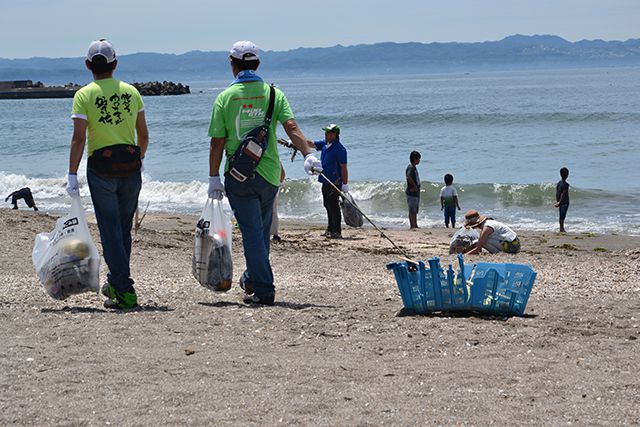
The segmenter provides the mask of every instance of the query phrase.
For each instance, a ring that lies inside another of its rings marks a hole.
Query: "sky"
[[[242,1],[192,0],[169,2],[154,0],[1,0],[0,29],[0,58],[59,57],[76,57],[84,55],[91,40],[105,37],[112,41],[119,55],[141,52],[182,53],[194,50],[211,51],[227,51],[236,40],[253,40],[263,50],[281,51],[303,47],[323,47],[384,42],[476,42],[501,39],[512,34],[553,34],[571,41],[586,39],[623,40],[640,37],[640,0],[378,0],[325,0],[321,1],[295,0]]]

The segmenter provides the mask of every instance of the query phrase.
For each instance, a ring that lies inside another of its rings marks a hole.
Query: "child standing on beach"
[[[564,166],[560,171],[561,180],[557,183],[556,190],[556,200],[555,207],[559,208],[559,220],[560,232],[565,233],[564,222],[568,210],[569,204],[569,189],[570,185],[566,180],[569,174],[569,170]]]
[[[450,221],[452,228],[455,228],[455,224],[456,220],[455,215],[456,207],[459,211],[460,209],[457,192],[453,184],[453,176],[447,173],[444,177],[445,186],[441,189],[440,194],[441,208],[444,212],[444,223],[448,229]]]

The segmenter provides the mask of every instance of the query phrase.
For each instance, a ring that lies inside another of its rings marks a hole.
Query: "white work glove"
[[[320,161],[316,157],[311,154],[307,154],[304,159],[304,168],[305,172],[309,175],[313,175],[316,172],[322,172],[323,169]]]
[[[220,179],[220,176],[209,176],[208,197],[214,199],[222,200],[225,194],[225,189]]]
[[[68,179],[66,188],[66,192],[72,197],[80,197],[79,187],[76,173],[68,173]]]
[[[349,188],[348,184],[344,183],[346,184],[343,184],[341,189],[343,193],[347,193],[349,192]]]

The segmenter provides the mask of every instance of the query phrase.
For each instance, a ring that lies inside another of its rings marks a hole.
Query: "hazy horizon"
[[[433,0],[397,0],[391,4],[382,0],[373,0],[365,4],[340,0],[326,0],[321,3],[308,4],[290,0],[274,0],[270,2],[245,5],[229,2],[211,2],[204,0],[184,0],[176,6],[160,7],[152,0],[112,0],[107,8],[97,1],[67,0],[52,2],[41,0],[3,0],[3,13],[0,17],[0,37],[7,42],[0,45],[0,58],[17,59],[37,57],[55,58],[83,56],[91,40],[104,37],[113,42],[119,55],[146,52],[179,54],[191,51],[227,51],[236,40],[250,39],[265,51],[285,51],[301,47],[331,47],[339,44],[348,46],[386,42],[404,43],[463,42],[496,41],[513,34],[554,34],[569,41],[590,40],[625,40],[638,37],[637,23],[640,19],[640,3],[636,0],[618,0],[611,2],[596,0],[540,0],[536,2],[514,2],[510,0],[462,0],[446,3]]]
[[[516,33],[507,35],[499,39],[491,40],[465,41],[450,41],[428,42],[411,41],[401,42],[388,40],[366,43],[348,44],[340,43],[329,46],[301,46],[288,49],[273,49],[269,50],[258,47],[265,52],[286,52],[295,51],[299,49],[326,49],[340,46],[342,47],[367,46],[390,43],[393,44],[409,44],[414,43],[427,45],[430,44],[470,44],[492,42],[498,42],[507,38],[515,36],[534,37],[559,37],[571,43],[586,41],[623,42],[640,39],[640,34],[636,37],[631,37],[623,40],[605,39],[599,39],[597,38],[591,39],[569,40],[563,37],[553,34],[528,34]],[[206,53],[217,52],[227,52],[229,49],[215,50],[206,50],[193,49],[180,52],[142,51],[122,54],[118,52],[118,56],[123,56],[140,54],[183,55],[192,52],[202,52]],[[53,59],[65,59],[85,56],[81,53],[73,56],[37,56],[17,58],[9,58],[0,56],[0,59],[17,60],[27,60],[36,58]]]

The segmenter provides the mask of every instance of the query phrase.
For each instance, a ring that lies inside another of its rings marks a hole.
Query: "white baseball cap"
[[[232,47],[230,51],[230,56],[237,59],[246,61],[259,60],[259,51],[257,46],[253,42],[249,41],[237,41]]]
[[[86,59],[93,62],[93,58],[99,55],[104,57],[106,59],[107,63],[111,63],[116,60],[116,55],[115,51],[111,42],[105,39],[100,39],[92,42],[88,50]]]

